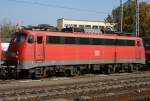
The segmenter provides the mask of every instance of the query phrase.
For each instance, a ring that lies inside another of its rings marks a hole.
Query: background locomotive
[[[143,46],[143,42],[141,38],[135,37],[122,36],[107,34],[96,34],[92,33],[74,32],[73,33],[69,32],[56,32],[38,31],[26,30],[22,30],[15,33],[10,43],[8,50],[6,65],[15,65],[15,68],[9,68],[10,71],[20,77],[45,77],[53,75],[60,73],[64,73],[67,76],[73,75],[77,75],[82,73],[93,72],[106,73],[121,72],[125,71],[132,72],[133,70],[137,70],[142,69],[145,63],[145,51]]]
[[[1,68],[2,60],[2,52],[1,41],[0,42],[0,66]]]
[[[145,50],[146,64],[149,68],[150,64],[150,37],[144,37],[143,40]]]

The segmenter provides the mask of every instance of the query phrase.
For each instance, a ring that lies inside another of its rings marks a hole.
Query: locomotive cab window
[[[31,44],[34,43],[34,36],[29,36],[27,41],[29,41],[27,42]]]

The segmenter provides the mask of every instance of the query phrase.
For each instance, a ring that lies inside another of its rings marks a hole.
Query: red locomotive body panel
[[[66,65],[73,65],[92,64],[104,64],[125,63],[134,63],[145,64],[145,53],[143,45],[141,38],[133,37],[122,36],[112,35],[99,34],[83,33],[72,33],[56,32],[34,31],[26,31],[28,30],[17,33],[16,35],[12,40],[8,50],[9,52],[8,58],[7,56],[8,61],[12,61],[18,65],[23,69],[28,69],[41,66],[45,66]]]

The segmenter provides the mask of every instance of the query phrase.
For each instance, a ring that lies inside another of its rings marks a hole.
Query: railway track
[[[127,73],[126,76],[126,77],[120,75],[120,78],[115,79],[104,79],[105,77],[103,79],[100,77],[95,76],[95,78],[101,78],[90,81],[91,80],[82,82],[79,80],[75,79],[72,81],[76,80],[80,82],[64,83],[59,84],[55,85],[48,85],[44,86],[40,85],[36,86],[12,88],[2,89],[1,87],[0,94],[0,101],[44,101],[61,98],[66,99],[70,101],[74,100],[81,101],[83,100],[80,99],[87,99],[85,100],[82,101],[99,101],[98,99],[107,97],[108,98],[111,96],[117,96],[129,94],[140,94],[144,92],[150,92],[150,75],[145,76],[144,74],[139,74],[137,73],[138,76],[135,76],[137,74],[131,75],[130,73],[130,77]],[[93,100],[93,99],[97,99],[97,100]],[[68,78],[67,82],[69,80]]]

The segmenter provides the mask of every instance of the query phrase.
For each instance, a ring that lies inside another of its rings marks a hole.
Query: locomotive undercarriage
[[[38,67],[26,70],[24,69],[18,71],[20,71],[18,75],[21,78],[33,78],[31,79],[38,78],[50,77],[57,76],[65,76],[67,77],[72,76],[76,76],[86,74],[104,74],[121,73],[128,72],[128,73],[144,70],[145,70],[147,69],[143,66],[145,65],[139,64],[89,64],[87,65],[73,65],[75,66],[70,65],[66,66],[62,65],[64,66],[58,65],[60,66],[54,66]]]
[[[67,77],[72,76],[76,76],[86,74],[109,74],[116,73],[133,72],[138,71],[145,70],[147,69],[145,65],[141,64],[123,64],[119,63],[121,64],[96,64],[78,65],[69,65],[63,66],[65,65],[51,66],[42,66],[29,69],[18,69],[18,66],[16,65],[5,64],[1,65],[0,72],[0,79],[14,79],[12,78],[20,79],[33,78],[31,79],[40,78],[48,77],[59,76],[65,76]]]

